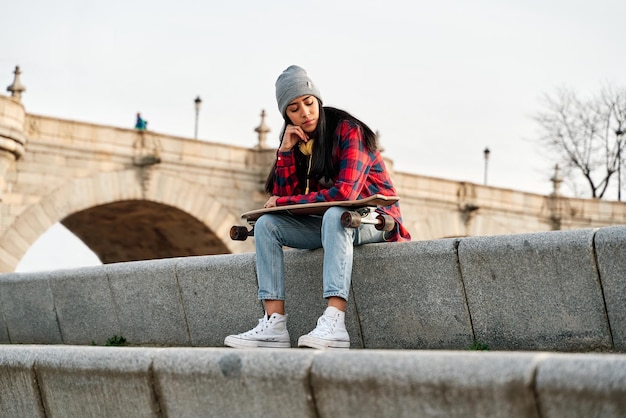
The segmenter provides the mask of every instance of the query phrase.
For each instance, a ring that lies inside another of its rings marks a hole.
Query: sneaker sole
[[[317,338],[314,339],[307,336],[302,336],[298,341],[298,347],[304,348],[325,349],[350,349],[350,341],[339,341],[325,340],[321,340]]]
[[[229,336],[224,340],[224,345],[234,348],[291,348],[291,343],[289,342],[261,341],[245,340],[237,338],[233,338]]]

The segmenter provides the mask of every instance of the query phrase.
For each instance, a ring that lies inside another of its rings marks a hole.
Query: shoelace
[[[318,319],[316,328],[312,331],[311,331],[310,335],[322,337],[333,333],[336,326],[337,322],[336,318],[323,315]]]
[[[264,317],[264,318],[259,319],[259,324],[254,328],[253,329],[242,334],[244,336],[250,336],[256,334],[258,334],[262,332],[269,327],[270,321]]]

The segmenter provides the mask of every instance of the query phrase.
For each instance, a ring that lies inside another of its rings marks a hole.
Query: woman
[[[329,107],[322,107],[321,94],[304,69],[291,65],[276,80],[276,96],[279,109],[285,121],[275,164],[266,182],[266,190],[271,196],[264,206],[269,207],[324,201],[339,201],[359,199],[375,194],[397,195],[376,144],[376,136],[369,127],[345,111]],[[350,348],[350,339],[345,327],[345,313],[350,286],[354,245],[386,241],[410,241],[410,235],[403,225],[398,203],[376,210],[394,217],[396,228],[390,232],[378,231],[372,224],[363,224],[357,228],[344,228],[339,219],[345,210],[339,207],[332,207],[322,216],[295,216],[266,214],[258,219],[255,226],[256,261],[259,288],[258,297],[264,301],[265,314],[256,327],[245,333],[227,336],[225,345],[233,347],[290,347],[290,340],[286,325],[285,301],[284,262],[283,246],[305,249],[324,248],[323,287],[328,306],[312,332],[299,338],[298,346],[316,348]]]

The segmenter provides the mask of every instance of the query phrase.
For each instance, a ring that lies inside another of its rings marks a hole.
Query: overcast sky
[[[194,98],[199,95],[202,100],[199,122],[199,139],[254,147],[261,109],[266,109],[272,146],[277,144],[282,121],[276,107],[273,83],[282,70],[293,63],[306,68],[321,90],[324,104],[346,109],[379,131],[386,155],[395,161],[394,170],[482,184],[484,173],[483,149],[489,147],[488,185],[545,194],[551,191],[550,177],[555,163],[534,141],[538,128],[532,117],[540,108],[540,97],[561,87],[571,88],[583,96],[594,94],[606,83],[624,87],[626,80],[626,2],[622,0],[559,0],[393,1],[343,0],[307,2],[280,1],[120,1],[94,2],[59,0],[53,2],[21,0],[2,5],[0,83],[11,84],[14,65],[21,65],[23,83],[28,88],[22,99],[28,113],[130,128],[138,111],[148,120],[150,130],[193,138],[195,121]],[[57,268],[45,259],[55,248],[64,247],[69,260],[60,262],[62,267],[98,263],[75,248],[58,225],[40,239],[20,265],[20,270]],[[61,255],[47,257],[60,261]]]

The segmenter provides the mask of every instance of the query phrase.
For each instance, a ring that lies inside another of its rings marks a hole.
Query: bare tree
[[[539,142],[545,144],[548,150],[557,157],[559,163],[564,170],[564,175],[582,175],[589,187],[593,198],[603,198],[611,180],[615,174],[620,175],[623,145],[626,139],[626,90],[607,86],[600,91],[598,95],[586,100],[581,100],[571,89],[559,88],[554,96],[543,95],[544,109],[536,114],[535,119],[541,127]],[[618,178],[618,189],[621,187],[621,179]],[[618,190],[618,200],[621,192]]]

